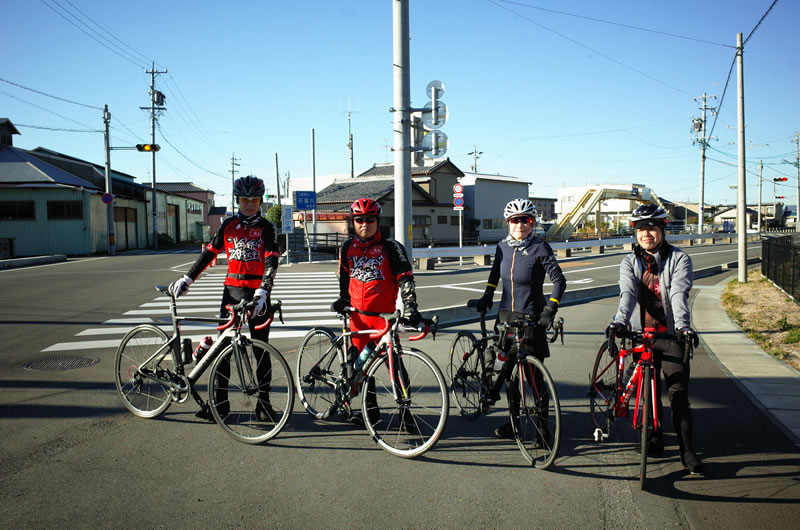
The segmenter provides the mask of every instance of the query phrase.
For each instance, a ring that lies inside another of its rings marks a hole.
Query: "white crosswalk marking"
[[[278,272],[271,297],[273,302],[279,300],[283,302],[283,324],[276,318],[271,325],[270,338],[301,338],[312,326],[337,326],[342,323],[329,309],[331,303],[338,297],[339,288],[337,276],[331,272],[302,273],[294,272]],[[106,321],[102,325],[81,331],[74,336],[76,340],[54,344],[41,351],[50,352],[105,349],[116,349],[125,333],[137,325],[144,323],[155,323],[170,336],[173,329],[169,321],[169,298],[158,293],[153,300],[123,313],[120,317]],[[178,311],[180,315],[214,317],[219,313],[225,274],[207,272],[191,285],[189,291],[178,300]],[[190,338],[195,345],[206,335],[216,335],[215,324],[186,321],[181,327],[181,338]]]

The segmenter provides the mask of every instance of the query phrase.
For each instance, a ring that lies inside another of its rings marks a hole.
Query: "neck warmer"
[[[533,231],[528,236],[520,240],[515,239],[510,233],[505,239],[506,243],[512,248],[521,247],[526,247],[530,245],[534,238]]]
[[[241,223],[246,226],[252,226],[256,224],[261,217],[259,212],[249,217],[245,217],[241,211],[237,213]]]

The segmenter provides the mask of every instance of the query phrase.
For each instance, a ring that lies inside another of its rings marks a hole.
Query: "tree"
[[[281,230],[282,223],[281,209],[281,205],[274,205],[267,211],[266,218],[269,221],[273,224],[278,232],[282,231]]]

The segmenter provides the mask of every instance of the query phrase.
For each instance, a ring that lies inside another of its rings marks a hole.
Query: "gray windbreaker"
[[[688,296],[693,284],[694,273],[691,259],[685,252],[665,242],[665,247],[654,256],[657,266],[662,301],[664,305],[667,328],[672,332],[690,326],[690,314],[688,306]],[[620,302],[614,321],[627,325],[629,321],[634,331],[642,331],[642,312],[638,303],[639,292],[641,288],[644,265],[640,256],[643,251],[639,245],[634,245],[634,252],[625,257],[620,266]]]

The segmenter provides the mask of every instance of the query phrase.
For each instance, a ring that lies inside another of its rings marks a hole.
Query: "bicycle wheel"
[[[152,378],[153,376],[165,377],[175,369],[171,349],[166,348],[164,352],[153,359],[149,359],[168,341],[166,333],[159,328],[152,325],[141,325],[128,332],[123,338],[117,350],[115,362],[115,381],[117,389],[126,408],[139,417],[148,418],[156,417],[167,409],[171,403],[171,394],[168,386]]]
[[[335,382],[341,369],[339,351],[339,347],[335,345],[335,335],[329,330],[325,328],[313,328],[305,335],[298,350],[297,363],[295,374],[295,383],[298,395],[307,412],[318,419],[327,419],[338,407]]]
[[[641,430],[640,435],[641,451],[640,474],[640,489],[644,491],[646,476],[647,460],[647,456],[652,429],[652,366],[646,363],[643,367],[643,374],[640,387],[640,402],[642,407],[641,422],[639,426]]]
[[[605,435],[610,435],[611,427],[615,418],[614,407],[619,394],[619,387],[620,379],[618,359],[610,357],[607,353],[608,343],[604,341],[597,354],[592,374],[588,395],[590,399],[590,411],[594,429],[600,429]]]
[[[405,349],[397,357],[396,378],[398,397],[395,398],[386,354],[371,365],[366,376],[374,378],[374,403],[368,405],[368,396],[372,393],[367,390],[369,378],[365,380],[362,392],[362,407],[365,424],[376,443],[390,454],[405,458],[412,458],[423,454],[436,444],[444,429],[448,418],[449,400],[446,381],[440,369],[428,355],[416,349]]]
[[[451,393],[462,417],[472,421],[480,415],[481,407],[480,399],[481,381],[483,369],[480,357],[476,350],[477,340],[470,331],[459,331],[451,343],[449,361],[447,369],[447,375],[450,382]]]
[[[556,458],[560,442],[560,405],[553,380],[543,363],[531,355],[526,355],[515,363],[511,376],[511,384],[506,384],[512,426],[517,444],[526,460],[534,467],[542,469],[548,468]],[[514,353],[515,345],[509,353],[510,358]]]
[[[209,378],[209,405],[214,419],[228,435],[243,443],[256,444],[269,440],[279,434],[287,422],[294,403],[294,392],[291,372],[283,356],[271,345],[262,341],[245,339],[238,348],[238,356],[231,344],[214,360]]]

